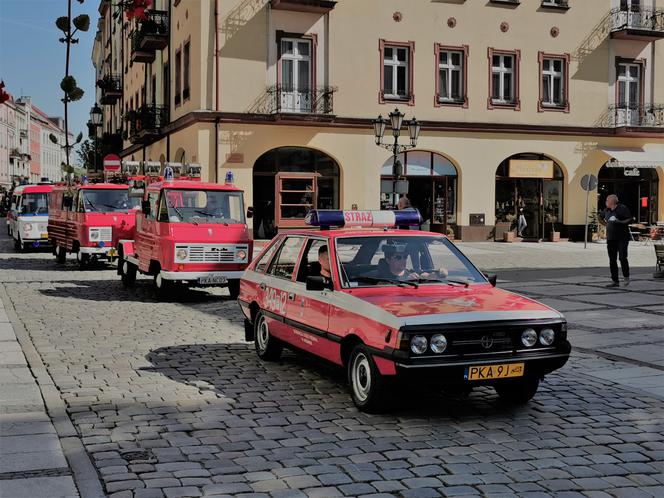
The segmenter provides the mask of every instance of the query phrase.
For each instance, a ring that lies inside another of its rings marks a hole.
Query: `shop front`
[[[397,159],[403,167],[403,174],[406,182],[404,190],[413,207],[417,208],[420,212],[424,221],[422,228],[436,232],[447,233],[448,229],[454,230],[457,223],[457,171],[455,167],[445,156],[428,151],[412,150],[399,155]],[[392,157],[383,164],[381,172],[381,209],[396,209],[400,194],[395,193],[395,179]]]
[[[559,165],[545,155],[528,153],[515,155],[503,161],[496,170],[496,185],[495,210],[497,231],[517,231],[517,236],[525,240],[542,240],[548,238],[552,232],[559,232],[563,224],[563,190],[564,174]]]
[[[636,223],[648,225],[656,224],[657,218],[659,179],[654,164],[649,167],[643,164],[639,167],[626,167],[614,161],[609,161],[600,169],[598,177],[599,182],[597,211],[604,210],[607,196],[613,194],[617,195],[621,203],[628,207]]]

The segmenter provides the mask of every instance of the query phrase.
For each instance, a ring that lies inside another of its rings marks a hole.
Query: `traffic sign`
[[[103,167],[104,171],[109,172],[116,172],[120,171],[121,167],[121,159],[118,155],[114,154],[109,154],[104,157],[103,162]]]
[[[598,181],[597,177],[591,174],[589,175],[587,174],[582,177],[581,182],[581,186],[586,192],[594,190],[597,188]]]

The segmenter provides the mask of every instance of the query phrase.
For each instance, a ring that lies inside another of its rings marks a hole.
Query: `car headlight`
[[[89,234],[89,238],[91,241],[96,240],[98,240],[100,237],[100,231],[97,229],[90,229]]]
[[[31,223],[27,223],[23,225],[24,230],[27,231],[32,231],[33,227]]]
[[[417,335],[412,338],[410,344],[411,351],[416,354],[422,354],[426,352],[427,348],[427,339],[423,336]]]
[[[436,334],[431,337],[430,346],[432,351],[439,354],[445,352],[447,345],[447,341],[446,337],[442,334]]]
[[[539,336],[539,341],[542,345],[547,346],[552,345],[555,339],[555,333],[553,329],[549,328],[544,328],[546,329],[541,330]]]
[[[238,250],[236,254],[236,259],[241,260],[245,260],[247,256],[247,252],[244,250]]]
[[[181,260],[185,260],[187,259],[188,251],[185,249],[178,249],[176,252],[176,259]]]
[[[532,347],[537,342],[538,336],[535,330],[531,328],[527,328],[529,329],[524,330],[521,337],[521,340],[524,346],[528,347]]]

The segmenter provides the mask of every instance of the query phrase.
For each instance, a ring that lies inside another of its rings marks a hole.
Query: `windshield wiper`
[[[196,213],[199,213],[205,216],[210,217],[216,218],[217,217],[221,217],[214,214],[204,210],[195,210]]]
[[[85,201],[93,211],[98,211],[98,210],[95,206],[90,200],[86,199]]]
[[[470,286],[468,282],[464,280],[446,278],[446,277],[441,278],[431,277],[421,277],[416,280],[419,282],[433,282],[446,283],[449,285],[455,285],[453,284],[462,285],[466,287]]]
[[[353,281],[376,282],[374,283],[385,282],[392,283],[398,286],[408,285],[418,288],[419,284],[415,281],[402,280],[394,279],[387,277],[381,277],[361,276],[357,276],[350,279]]]

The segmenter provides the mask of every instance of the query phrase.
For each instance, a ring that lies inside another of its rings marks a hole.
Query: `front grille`
[[[199,245],[177,246],[176,249],[187,247],[188,251],[187,262],[192,263],[237,263],[246,261],[246,258],[241,260],[236,258],[237,251],[242,250],[247,254],[248,246],[239,246],[232,244],[203,244]]]
[[[99,230],[100,236],[99,240],[101,241],[108,242],[112,241],[112,228],[110,227],[100,227]]]
[[[510,352],[513,348],[513,340],[511,332],[503,331],[474,331],[469,333],[450,335],[448,339],[448,351],[455,354],[474,354],[483,353]]]

